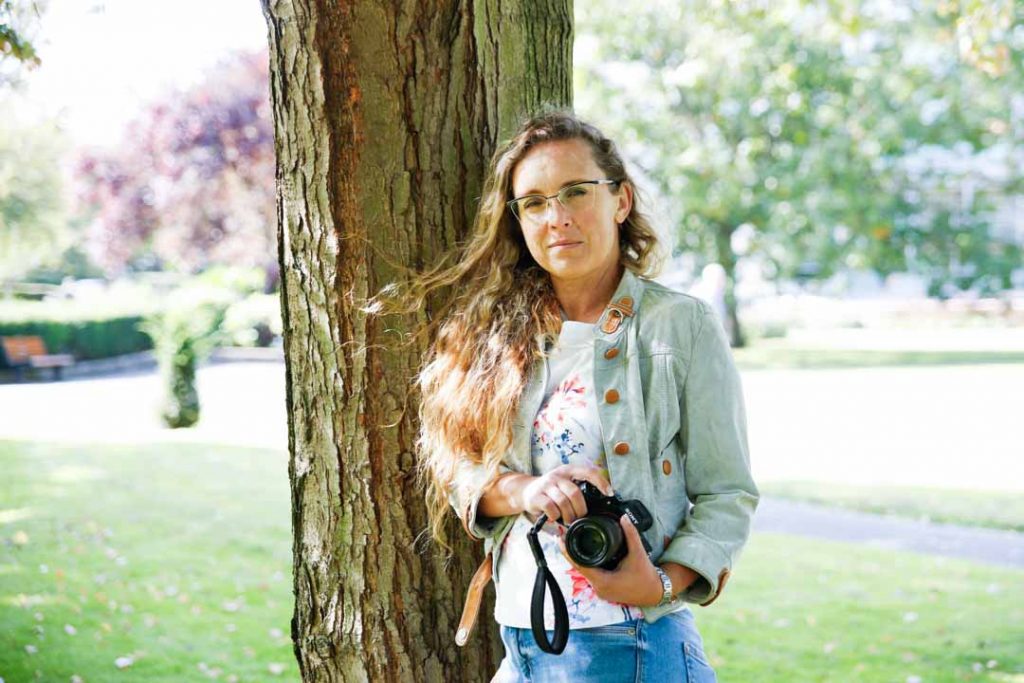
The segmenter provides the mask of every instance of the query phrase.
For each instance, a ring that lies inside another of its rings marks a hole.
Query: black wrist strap
[[[537,535],[542,526],[547,522],[547,516],[542,514],[526,537],[538,567],[531,600],[531,629],[535,640],[542,651],[557,655],[563,652],[567,644],[569,629],[567,607],[559,586],[547,566]],[[549,643],[544,626],[544,602],[546,585],[551,592],[555,618],[553,640]]]

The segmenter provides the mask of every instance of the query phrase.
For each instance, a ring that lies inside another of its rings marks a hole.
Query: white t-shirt
[[[533,475],[543,474],[562,464],[589,463],[599,468],[607,479],[608,475],[593,380],[594,324],[564,320],[557,345],[547,360],[549,372],[544,400],[534,420],[531,441]],[[561,552],[558,537],[565,531],[562,526],[549,521],[538,535],[549,569],[558,583],[567,604],[570,630],[618,623],[642,617],[642,609],[610,602],[598,598],[588,580],[572,567]],[[530,628],[530,608],[537,567],[527,540],[527,533],[534,524],[522,513],[504,539],[497,573],[495,618],[501,625]],[[545,629],[554,629],[553,607],[549,591],[545,598]]]

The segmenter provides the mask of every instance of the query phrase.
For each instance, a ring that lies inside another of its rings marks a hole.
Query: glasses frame
[[[605,178],[603,179],[587,180],[571,183],[562,187],[554,194],[546,196],[538,193],[529,194],[514,198],[505,203],[518,222],[522,223],[523,219],[515,208],[518,202],[524,199],[532,197],[540,198],[545,201],[544,212],[546,214],[551,199],[556,199],[567,211],[570,210],[559,197],[562,193],[571,188],[581,185],[602,185],[621,184],[622,180]]]

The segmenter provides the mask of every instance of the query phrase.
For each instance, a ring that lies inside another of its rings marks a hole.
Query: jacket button
[[[607,359],[614,359],[619,353],[619,349],[614,347],[607,349],[604,353],[604,357]]]
[[[670,475],[672,470],[672,466],[669,460],[665,459],[663,462],[662,468],[665,475]]]
[[[629,452],[630,448],[629,444],[625,442],[617,442],[613,448],[614,452],[618,455],[625,455]]]
[[[609,389],[605,394],[605,401],[610,404],[618,403],[619,397],[619,393],[614,389]]]

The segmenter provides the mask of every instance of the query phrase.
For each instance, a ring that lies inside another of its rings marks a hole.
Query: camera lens
[[[577,564],[590,567],[602,566],[617,555],[623,544],[622,530],[617,521],[606,516],[588,516],[578,520],[571,525],[566,533],[566,544],[567,552]]]

